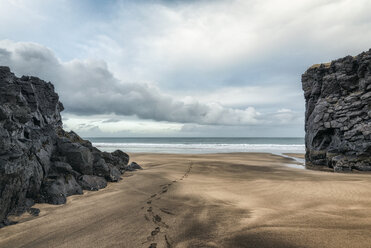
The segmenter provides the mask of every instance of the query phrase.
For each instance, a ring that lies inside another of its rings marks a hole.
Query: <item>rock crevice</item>
[[[308,167],[318,167],[335,169],[333,171],[349,171],[353,170],[366,171],[371,171],[371,53],[371,49],[354,57],[350,56],[335,60],[330,63],[312,66],[302,76],[302,85],[306,102],[305,127],[306,163]]]

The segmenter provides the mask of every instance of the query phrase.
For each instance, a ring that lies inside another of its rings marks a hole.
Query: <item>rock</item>
[[[52,169],[49,175],[48,174],[49,178],[51,176],[63,174],[66,175],[70,174],[74,176],[75,178],[79,176],[81,174],[77,172],[73,170],[73,169],[68,163],[59,161],[55,161],[54,163],[53,161]]]
[[[106,175],[106,180],[113,182],[117,182],[121,180],[121,173],[119,169],[118,169],[114,166],[110,164],[108,164],[109,168],[110,168],[110,172],[108,176],[108,178]]]
[[[6,217],[10,214],[19,214],[25,211],[30,211],[35,215],[37,211],[30,208],[34,203],[43,202],[54,204],[62,204],[66,202],[66,196],[82,193],[82,189],[97,190],[107,186],[107,181],[118,182],[128,166],[129,155],[119,150],[112,153],[102,152],[96,148],[88,141],[83,139],[73,132],[67,132],[62,129],[62,123],[60,113],[63,109],[53,85],[35,77],[24,76],[19,78],[12,73],[8,67],[0,66],[0,222],[2,226],[9,224]]]
[[[106,163],[115,164],[122,174],[125,171],[129,161],[129,156],[125,153],[119,150],[117,150],[111,153],[104,152],[102,155],[102,156]]]
[[[143,168],[135,162],[132,162],[127,168],[128,171],[134,171],[139,169],[140,170],[144,169]]]
[[[64,204],[66,201],[66,197],[72,195],[78,194],[82,194],[82,187],[76,182],[75,178],[71,175],[65,176],[60,176],[55,179],[48,178],[44,181],[40,191],[40,197],[37,201],[53,204]]]
[[[302,86],[306,102],[305,127],[306,162],[308,166],[314,168],[319,166],[328,167],[340,172],[355,170],[364,171],[371,171],[371,117],[370,113],[371,107],[371,88],[369,87],[371,83],[371,50],[362,53],[355,57],[349,56],[333,61],[325,65],[313,66],[306,71],[302,76]]]
[[[107,186],[107,182],[104,178],[96,176],[88,175],[84,175],[79,178],[78,182],[81,186],[83,189],[88,190],[95,191],[93,190],[98,190]]]
[[[93,169],[94,175],[96,175],[102,177],[109,177],[110,175],[110,171],[111,169],[105,161],[106,160],[102,159],[100,156],[94,160]]]
[[[33,216],[39,216],[40,210],[41,209],[35,208],[31,208],[27,210],[29,214],[31,214]]]
[[[63,137],[58,140],[58,150],[61,156],[62,156],[66,157],[67,161],[72,167],[73,169],[82,174],[86,174],[90,175],[93,174],[93,156],[89,149],[86,147],[78,143],[74,143],[70,140],[67,138]]]

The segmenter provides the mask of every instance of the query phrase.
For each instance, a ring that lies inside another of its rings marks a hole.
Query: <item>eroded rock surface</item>
[[[8,67],[0,67],[0,226],[9,223],[6,219],[9,214],[15,214],[30,210],[34,202],[57,204],[62,204],[66,202],[66,197],[70,195],[81,194],[83,189],[90,190],[97,190],[106,186],[108,181],[116,182],[121,179],[121,174],[128,170],[129,155],[119,150],[112,153],[101,152],[88,141],[84,140],[73,132],[65,132],[62,128],[62,123],[60,113],[63,109],[63,105],[59,101],[59,96],[55,93],[53,85],[37,78],[24,76],[19,78],[12,73]]]
[[[327,64],[315,65],[308,69],[302,76],[302,85],[306,102],[305,127],[306,135],[305,139],[306,149],[306,162],[307,166],[318,166],[332,168],[336,171],[349,171],[353,170],[366,171],[371,171],[371,62],[371,48],[368,52],[364,52],[355,57],[349,56],[333,61]]]

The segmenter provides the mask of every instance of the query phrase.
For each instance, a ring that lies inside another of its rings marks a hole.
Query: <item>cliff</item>
[[[132,169],[128,164],[129,156],[120,150],[111,153],[101,152],[88,141],[82,139],[73,132],[65,132],[62,128],[62,123],[60,113],[63,109],[63,105],[61,104],[52,84],[43,81],[35,77],[25,77],[17,78],[8,67],[0,67],[0,227],[9,224],[6,217],[10,214],[18,214],[28,210],[32,213],[38,213],[37,209],[30,208],[35,202],[42,203],[61,204],[65,203],[67,195],[82,194],[83,190],[97,190],[106,186],[108,181],[113,182],[119,181],[122,173]]]
[[[364,52],[355,57],[349,56],[336,60],[326,64],[315,65],[308,69],[302,76],[302,85],[306,102],[305,127],[306,163],[308,167],[314,167],[331,168],[335,171],[349,171],[353,170],[366,171],[371,171],[371,62],[371,48],[368,52]]]

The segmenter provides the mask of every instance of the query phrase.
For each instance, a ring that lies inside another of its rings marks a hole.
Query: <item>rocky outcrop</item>
[[[349,56],[336,60],[326,64],[315,65],[308,69],[302,76],[302,85],[306,102],[305,127],[306,163],[308,167],[314,167],[318,166],[323,167],[332,168],[336,171],[349,171],[353,170],[366,171],[371,171],[371,53],[371,48],[368,52],[364,52],[355,57]]]
[[[101,152],[88,141],[82,139],[73,132],[67,132],[62,129],[62,123],[60,113],[63,109],[63,105],[61,104],[52,84],[43,81],[35,77],[24,76],[18,79],[7,67],[0,67],[0,226],[9,223],[6,219],[9,214],[17,214],[27,210],[36,211],[30,208],[35,202],[57,204],[62,204],[66,202],[66,197],[75,194],[82,194],[83,190],[97,190],[105,187],[107,182],[118,182],[121,178],[121,174],[128,170],[133,170],[132,166],[128,166],[129,156],[120,150],[112,153]]]

